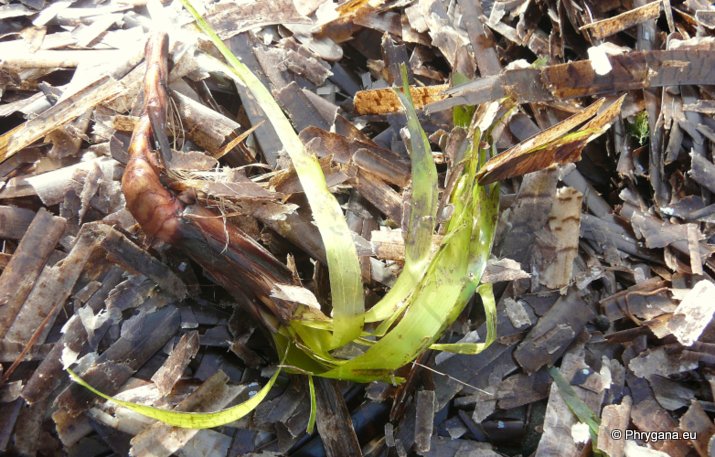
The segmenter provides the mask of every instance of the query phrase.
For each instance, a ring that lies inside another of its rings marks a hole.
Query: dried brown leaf
[[[501,154],[489,160],[477,173],[477,178],[481,184],[487,184],[547,168],[555,164],[562,164],[574,162],[580,160],[581,152],[587,143],[604,133],[619,113],[625,96],[622,96],[600,113],[596,114],[606,99],[601,99],[580,112],[522,142]],[[593,118],[579,130],[580,134],[575,138],[570,138],[566,133],[591,118]]]

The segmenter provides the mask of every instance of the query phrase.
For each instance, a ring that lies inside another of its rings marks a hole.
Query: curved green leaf
[[[404,266],[394,285],[383,298],[366,313],[365,322],[384,321],[391,318],[385,325],[381,325],[374,333],[381,336],[398,316],[400,311],[404,306],[406,298],[411,294],[429,266],[433,233],[435,227],[438,197],[437,180],[437,172],[428,138],[420,124],[409,89],[406,66],[402,64],[401,69],[403,86],[401,91],[395,91],[405,111],[410,138],[409,147],[411,163],[412,190],[405,239],[405,261]]]

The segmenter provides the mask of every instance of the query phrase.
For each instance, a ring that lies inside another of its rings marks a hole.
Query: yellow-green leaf
[[[411,294],[429,266],[432,238],[435,224],[437,207],[437,172],[432,155],[430,144],[426,134],[420,125],[409,89],[406,66],[402,64],[401,69],[403,86],[401,91],[396,92],[405,111],[410,138],[408,150],[410,151],[412,180],[411,189],[411,200],[408,211],[407,230],[405,234],[405,264],[394,285],[383,298],[366,313],[366,322],[377,322],[391,319],[376,330],[375,335],[382,335],[393,321],[398,318],[407,297]]]
[[[117,399],[99,391],[86,382],[71,370],[66,369],[73,380],[97,395],[111,402],[136,412],[140,414],[160,421],[168,425],[184,428],[199,429],[206,429],[221,426],[241,419],[257,407],[265,398],[271,389],[280,373],[280,368],[276,371],[263,388],[246,401],[236,406],[219,411],[207,413],[172,411],[157,408]]]

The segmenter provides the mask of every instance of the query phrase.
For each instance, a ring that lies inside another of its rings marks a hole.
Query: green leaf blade
[[[255,409],[265,398],[273,386],[280,372],[280,368],[276,371],[263,388],[250,398],[241,404],[220,411],[207,413],[172,411],[156,408],[114,398],[99,391],[86,382],[71,370],[67,370],[72,380],[100,397],[138,413],[144,416],[158,420],[168,425],[182,428],[199,429],[204,429],[222,426],[241,419]]]
[[[429,266],[432,243],[432,236],[435,226],[438,203],[437,172],[428,138],[419,121],[409,89],[406,66],[401,66],[403,86],[401,91],[396,91],[405,112],[407,120],[407,128],[410,135],[409,147],[411,162],[412,192],[405,237],[405,264],[394,285],[384,297],[366,313],[366,322],[388,321],[385,325],[378,327],[375,333],[382,336],[396,318],[407,298],[411,294]]]

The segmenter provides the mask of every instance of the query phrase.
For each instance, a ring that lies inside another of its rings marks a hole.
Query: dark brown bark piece
[[[715,433],[715,426],[712,421],[704,410],[702,404],[697,400],[693,400],[685,414],[680,418],[679,425],[679,429],[683,432],[687,432],[691,437],[696,436],[696,439],[691,438],[690,440],[698,454],[701,456],[709,456],[709,443],[712,437]]]
[[[410,176],[410,162],[391,150],[383,148],[371,141],[367,141],[357,138],[351,138],[316,127],[308,127],[300,132],[300,139],[314,152],[320,157],[332,156],[337,163],[348,164],[352,161],[358,168],[373,174],[387,182],[404,188],[409,182]]]
[[[0,343],[0,362],[7,363],[13,363],[22,353],[25,348],[25,344],[2,340]],[[23,361],[43,361],[48,355],[53,347],[53,344],[42,344],[36,345],[29,351],[26,351],[23,357]]]
[[[551,383],[551,379],[546,370],[543,369],[529,375],[522,373],[515,374],[505,379],[499,385],[495,396],[498,400],[498,407],[502,409],[510,409],[538,401],[548,397]]]
[[[499,257],[510,258],[520,263],[526,270],[530,271],[531,258],[536,232],[545,226],[553,204],[557,181],[557,172],[553,170],[536,172],[525,176],[520,187],[517,203],[511,209],[507,219],[510,229],[503,231],[503,239],[495,241],[495,251]]]
[[[160,369],[151,378],[162,396],[169,393],[180,378],[188,365],[198,352],[199,348],[199,336],[198,331],[193,331],[183,335],[171,352],[169,356]]]
[[[554,165],[562,165],[580,161],[582,151],[587,144],[605,132],[620,113],[625,96],[622,96],[598,112],[604,103],[605,99],[600,99],[572,116],[523,141],[504,152],[489,159],[478,171],[476,175],[479,183],[484,185],[547,168]],[[568,131],[581,134],[577,139],[568,135]]]
[[[415,401],[416,405],[415,432],[415,442],[416,450],[421,456],[429,452],[432,438],[436,398],[434,390],[418,390]]]
[[[335,381],[321,378],[315,378],[316,389],[317,410],[316,423],[318,431],[322,439],[327,457],[353,456],[358,457],[363,455],[357,439],[349,411]]]
[[[5,239],[21,239],[25,234],[35,215],[32,211],[26,209],[13,206],[4,206],[0,206],[0,238]]]
[[[144,275],[154,281],[166,293],[178,299],[183,299],[187,294],[186,284],[168,267],[132,242],[118,231],[105,226],[105,234],[99,244],[107,253],[107,258],[114,263],[122,266],[131,271],[135,271]]]
[[[631,411],[631,419],[634,425],[641,431],[655,432],[656,431],[669,431],[677,429],[678,423],[670,416],[669,412],[660,406],[654,397],[652,392],[645,379],[628,376],[627,381],[633,397],[633,405]],[[683,457],[689,454],[690,449],[686,441],[672,440],[664,440],[651,443],[654,448],[674,457]]]
[[[247,88],[236,84],[237,91],[251,125],[257,127],[253,134],[260,146],[264,159],[271,168],[276,168],[278,156],[283,146],[281,140],[258,103]],[[254,42],[248,33],[242,33],[231,38],[228,44],[236,56],[240,58],[265,85],[267,81],[254,54]]]
[[[43,434],[42,423],[46,417],[47,411],[50,406],[50,400],[45,400],[23,408],[18,418],[14,432],[15,436],[14,447],[21,455],[35,455],[41,444],[39,438]]]
[[[659,51],[638,51],[609,57],[613,70],[605,75],[597,75],[589,60],[584,60],[549,66],[539,69],[530,68],[506,70],[499,75],[475,80],[446,91],[450,98],[430,104],[427,108],[428,112],[442,110],[463,104],[470,105],[493,101],[508,95],[512,97],[519,103],[543,101],[607,94],[630,90],[677,85],[706,85],[715,83],[715,78],[710,70],[715,60],[715,51],[708,49],[678,49]]]
[[[54,216],[44,209],[40,209],[31,223],[7,266],[0,276],[0,337],[5,336],[18,315],[29,294],[30,294],[41,271],[64,231],[66,223],[65,219]]]
[[[560,358],[569,346],[583,330],[586,323],[595,317],[595,313],[576,289],[570,289],[566,296],[561,297],[537,323],[514,352],[514,356],[517,361],[528,373],[532,373],[545,366],[551,365]]]
[[[376,176],[359,170],[357,175],[352,181],[353,185],[360,193],[363,197],[377,208],[385,215],[396,222],[401,222],[403,211],[403,201],[399,194],[395,191],[386,183]]]
[[[475,56],[476,64],[481,76],[484,77],[499,74],[501,67],[496,50],[496,46],[491,31],[482,24],[483,11],[482,2],[478,1],[467,1],[458,1],[458,5],[463,9],[465,27],[467,31]]]
[[[295,128],[298,132],[312,126],[320,128],[324,130],[330,130],[334,120],[324,118],[320,110],[315,107],[311,101],[295,82],[291,83],[277,91],[275,95],[276,99],[288,114]]]
[[[698,183],[705,187],[712,192],[715,192],[715,164],[714,164],[706,158],[693,152],[691,155],[692,165],[690,172],[691,177]]]

